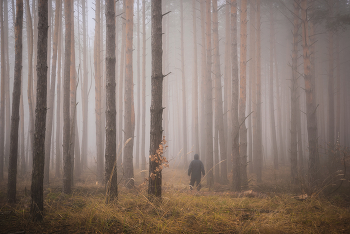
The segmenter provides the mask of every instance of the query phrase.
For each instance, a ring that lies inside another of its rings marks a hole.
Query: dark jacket
[[[201,173],[202,173],[204,177],[205,173],[204,166],[201,160],[196,159],[192,161],[191,160],[188,171],[188,175],[194,178],[201,178]]]

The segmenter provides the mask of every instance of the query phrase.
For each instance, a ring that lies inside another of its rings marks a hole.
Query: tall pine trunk
[[[1,87],[0,108],[0,179],[3,180],[4,176],[4,165],[5,153],[4,149],[5,135],[5,81],[6,77],[5,72],[5,51],[4,41],[5,33],[3,29],[4,29],[3,10],[3,5],[1,1],[0,5],[0,9],[1,31]]]
[[[126,51],[125,58],[126,62],[125,71],[125,91],[124,96],[125,104],[124,127],[124,139],[126,140],[130,139],[129,143],[125,146],[124,151],[124,156],[123,163],[126,182],[126,186],[129,188],[134,188],[134,180],[133,157],[133,145],[134,139],[135,117],[134,109],[133,88],[133,59],[132,55],[133,47],[133,12],[134,0],[126,0],[125,2],[126,10],[125,8],[126,18],[126,42],[125,47]]]
[[[47,105],[47,71],[48,27],[48,0],[38,0],[38,13],[39,17],[38,21],[37,64],[37,86],[35,120],[33,155],[33,166],[31,190],[31,202],[30,213],[34,221],[41,221],[43,218],[43,183],[44,171],[45,151],[44,147],[45,139],[46,119]]]
[[[20,101],[21,93],[21,84],[22,62],[22,39],[23,17],[23,0],[16,0],[16,12],[15,35],[15,56],[14,79],[12,109],[11,127],[10,144],[9,167],[8,174],[8,200],[11,204],[16,202],[16,190],[17,168],[18,142],[19,118]]]
[[[159,148],[162,141],[162,118],[163,110],[162,103],[163,79],[164,77],[162,71],[162,0],[153,0],[151,3],[151,17],[152,53],[152,67],[151,90],[151,106],[150,111],[151,115],[150,130],[150,148],[149,153],[151,156],[149,160],[149,180],[148,191],[149,199],[153,200],[155,196],[160,201],[162,194],[162,172],[160,167],[162,163],[158,157],[157,151]]]
[[[145,0],[143,0],[142,3],[142,121],[141,152],[141,171],[145,171],[146,167],[146,158],[145,154],[146,150],[145,145],[146,129],[145,131],[146,123],[145,121],[146,117],[146,86],[146,35],[146,24],[145,19],[146,21],[146,15],[145,4],[146,4]],[[143,177],[145,177],[146,173],[142,172]]]
[[[196,0],[192,0],[192,12],[193,16],[192,20],[193,22],[193,47],[194,61],[193,78],[193,96],[192,100],[193,112],[193,137],[194,151],[195,153],[199,153],[199,139],[198,118],[198,68],[197,63],[198,65],[197,58],[197,40],[196,11]]]

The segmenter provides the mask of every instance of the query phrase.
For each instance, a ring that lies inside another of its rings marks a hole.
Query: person
[[[201,160],[199,160],[199,155],[197,154],[194,155],[194,160],[192,160],[189,166],[188,172],[188,176],[191,176],[190,183],[190,190],[192,190],[194,186],[195,182],[198,192],[201,188],[201,175],[202,173],[204,177],[205,175],[205,171],[204,166]]]

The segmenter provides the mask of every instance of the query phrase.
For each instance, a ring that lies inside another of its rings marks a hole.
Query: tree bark
[[[237,46],[237,0],[231,0],[231,50],[232,72],[232,99],[231,106],[232,120],[231,118],[233,128],[232,129],[232,138],[233,140],[232,145],[233,167],[233,174],[232,187],[234,191],[241,191],[241,162],[239,152],[239,122],[238,118],[239,88],[238,63]]]
[[[17,168],[18,145],[19,113],[20,106],[21,88],[21,84],[22,62],[22,39],[23,17],[23,0],[16,0],[16,12],[15,35],[15,56],[14,79],[12,109],[11,124],[10,147],[9,163],[8,176],[8,199],[9,203],[16,203],[16,190]]]
[[[150,128],[150,148],[149,152],[150,156],[149,163],[149,180],[148,191],[149,199],[153,200],[155,196],[160,201],[162,194],[162,172],[160,168],[161,162],[158,157],[154,159],[152,156],[156,156],[160,145],[162,141],[162,115],[163,110],[162,103],[163,79],[164,77],[162,71],[162,0],[153,0],[151,3],[151,16],[152,54],[152,67],[151,90],[151,106],[150,111],[151,115]]]
[[[205,83],[206,93],[206,147],[206,155],[207,177],[207,186],[211,189],[214,184],[213,169],[212,171],[213,165],[213,132],[212,128],[213,124],[212,97],[212,77],[211,79],[212,56],[211,49],[212,51],[211,38],[211,0],[207,0],[206,3],[206,42],[207,56],[206,63],[207,61],[206,68],[206,79]]]
[[[71,127],[70,118],[70,74],[71,52],[71,37],[72,33],[71,26],[72,28],[71,17],[72,12],[71,10],[72,6],[70,0],[65,0],[64,6],[65,16],[65,48],[64,69],[63,98],[63,120],[64,124],[63,129],[63,159],[64,163],[63,172],[64,170],[63,179],[63,192],[66,194],[70,194],[72,185],[72,162],[70,150],[70,131]]]
[[[34,137],[33,156],[33,170],[32,174],[31,197],[32,198],[30,212],[34,221],[41,221],[43,218],[43,185],[45,153],[44,145],[45,141],[46,118],[47,106],[47,71],[48,27],[48,0],[38,0],[38,13],[39,17],[38,21],[37,64],[37,85],[35,125]]]
[[[136,101],[137,105],[136,112],[136,125],[135,123],[136,131],[136,141],[135,143],[136,151],[135,158],[136,156],[136,161],[135,165],[137,169],[139,169],[140,163],[139,146],[140,148],[140,116],[141,118],[140,111],[140,93],[141,95],[140,88],[140,84],[141,86],[140,79],[140,29],[140,15],[139,4],[139,0],[137,0],[137,26],[136,24],[137,30],[137,56],[136,60],[137,62],[136,66],[137,66],[136,86],[137,88],[136,92],[137,96],[136,95],[137,100]]]
[[[192,17],[193,25],[193,45],[194,63],[193,68],[194,66],[193,73],[193,96],[192,100],[193,110],[193,137],[194,151],[195,153],[199,153],[199,139],[198,118],[198,68],[197,63],[198,65],[197,58],[197,40],[196,11],[196,0],[192,0],[192,7],[193,19]]]
[[[106,78],[106,139],[105,162],[105,172],[106,194],[107,194],[106,203],[112,201],[117,198],[117,178],[116,155],[116,108],[115,95],[116,97],[115,88],[116,88],[115,73],[116,58],[115,49],[115,36],[116,32],[115,23],[115,0],[106,0],[106,73],[107,71]]]
[[[318,137],[317,120],[316,111],[315,88],[314,79],[312,76],[312,64],[310,61],[310,44],[307,14],[307,0],[302,0],[301,3],[302,33],[303,56],[304,62],[304,79],[305,83],[306,103],[307,129],[308,133],[309,153],[309,163],[308,174],[309,172],[308,180],[310,188],[312,188],[318,185],[319,175],[319,164],[318,141]]]
[[[131,138],[130,142],[125,146],[124,151],[124,158],[123,163],[126,182],[126,186],[129,188],[134,188],[134,180],[133,157],[133,144],[134,140],[135,118],[134,108],[133,89],[133,61],[132,57],[133,45],[133,12],[134,0],[126,0],[125,4],[126,8],[125,12],[126,14],[126,53],[125,58],[126,62],[125,71],[125,92],[124,96],[125,104],[124,127],[124,140]]]
[[[247,0],[242,0],[241,5],[241,11],[240,20],[241,24],[240,33],[240,82],[239,105],[239,122],[240,126],[239,130],[240,134],[240,144],[239,148],[240,156],[242,161],[241,163],[242,185],[246,187],[248,182],[247,179],[247,131],[245,123],[246,115],[245,116],[246,108],[246,72],[247,58],[246,60],[247,54]]]
[[[145,93],[146,85],[146,25],[145,18],[146,20],[145,4],[146,4],[145,0],[143,0],[142,3],[142,130],[141,151],[141,171],[145,171],[146,167],[146,158],[145,154],[146,150],[145,145],[146,130],[145,129],[146,125],[145,121],[146,117],[146,91]],[[142,172],[142,177],[145,178],[146,173]]]
[[[1,1],[0,7],[0,11],[1,31],[1,89],[0,110],[0,179],[3,180],[4,176],[4,167],[5,153],[4,149],[5,135],[5,81],[6,77],[5,72],[5,46],[4,41],[5,33],[3,29],[4,29],[3,11],[3,5]]]

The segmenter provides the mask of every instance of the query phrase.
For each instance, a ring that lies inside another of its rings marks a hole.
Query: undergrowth
[[[241,193],[230,192],[229,186],[216,184],[212,191],[205,187],[205,181],[203,181],[204,188],[200,191],[188,191],[188,180],[185,171],[172,169],[166,169],[164,173],[163,196],[162,203],[155,205],[147,200],[147,186],[143,184],[140,176],[136,176],[135,184],[141,184],[130,190],[120,186],[118,200],[106,205],[105,200],[105,191],[103,185],[98,185],[94,180],[76,182],[72,195],[64,195],[59,181],[55,181],[49,186],[45,188],[44,196],[45,200],[44,221],[39,223],[32,222],[29,215],[30,195],[30,182],[21,182],[18,186],[18,194],[17,204],[12,206],[6,203],[6,183],[0,183],[0,233],[7,233],[21,232],[30,233],[350,233],[350,211],[342,196],[333,196],[329,198],[321,196],[311,196],[304,200],[294,199],[296,188],[290,188],[283,180],[283,175],[277,176],[275,181],[271,178],[264,184],[255,184],[252,176],[250,188]],[[274,177],[273,172],[264,176]]]

